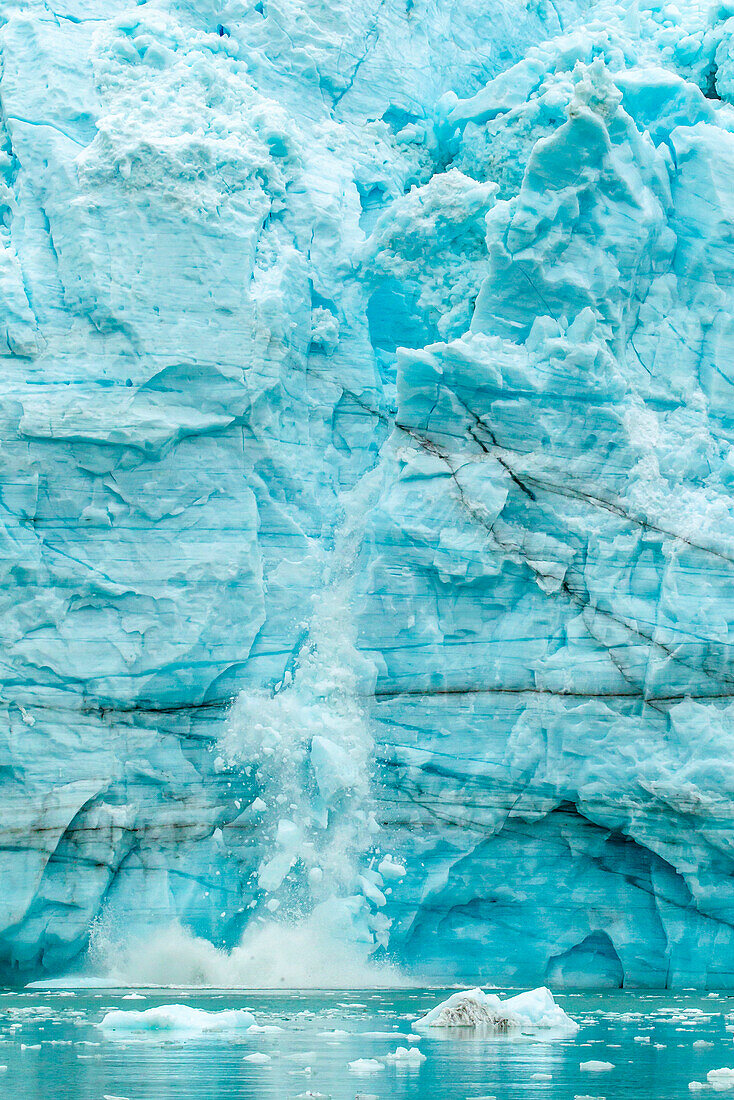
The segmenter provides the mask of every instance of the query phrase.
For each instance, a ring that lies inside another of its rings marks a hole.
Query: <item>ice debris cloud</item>
[[[380,832],[372,790],[375,748],[364,700],[375,685],[376,669],[356,648],[350,602],[354,550],[350,515],[346,515],[331,554],[325,589],[318,595],[296,654],[274,691],[246,690],[239,695],[219,744],[224,768],[254,775],[260,795],[247,810],[254,822],[255,859],[260,861],[254,874],[251,927],[264,921],[293,954],[309,946],[313,931],[321,929],[320,958],[335,952],[352,956],[346,969],[353,973],[356,957],[364,963],[377,947],[387,948],[390,922],[380,911],[386,906],[385,885],[400,879],[406,870],[391,854],[381,855],[376,837]],[[354,493],[349,503],[351,511],[368,503],[369,492]]]
[[[162,986],[267,989],[389,988],[409,985],[409,978],[392,964],[371,959],[369,947],[357,939],[352,928],[343,921],[343,910],[338,908],[331,920],[318,908],[307,918],[291,923],[274,919],[253,923],[233,949],[219,948],[203,937],[197,937],[179,925],[168,926],[140,939],[102,928],[97,934],[89,962],[92,974],[85,980],[94,984],[122,986]],[[78,976],[73,976],[72,985],[85,982]]]
[[[456,992],[432,1009],[412,1025],[416,1031],[438,1028],[471,1028],[499,1034],[525,1033],[539,1030],[567,1036],[577,1034],[579,1026],[555,1001],[550,991],[545,986],[504,999],[478,988]]]
[[[13,980],[80,966],[95,921],[124,930],[129,946],[179,925],[227,958],[253,936],[315,926],[363,963],[387,956],[437,982],[618,986],[730,986],[734,980],[732,606],[734,556],[731,221],[734,216],[734,16],[727,4],[581,0],[526,5],[507,0],[266,3],[165,0],[67,0],[58,17],[40,0],[11,0],[0,25],[0,421],[1,825],[0,969]]]

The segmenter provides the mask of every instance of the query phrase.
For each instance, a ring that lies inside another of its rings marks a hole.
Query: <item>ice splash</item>
[[[250,924],[239,945],[230,950],[220,949],[177,924],[140,939],[123,940],[100,930],[96,933],[91,962],[96,971],[105,975],[99,984],[138,987],[153,986],[233,988],[246,989],[303,988],[384,988],[406,986],[405,978],[396,968],[371,961],[331,929],[322,925],[316,914],[288,927],[277,921]]]

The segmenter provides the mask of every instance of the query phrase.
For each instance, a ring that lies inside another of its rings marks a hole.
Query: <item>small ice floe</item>
[[[488,994],[479,988],[457,992],[431,1010],[423,1017],[412,1024],[413,1029],[419,1031],[429,1028],[443,1028],[470,1027],[498,1033],[528,1032],[538,1030],[554,1031],[558,1034],[569,1035],[578,1033],[579,1025],[567,1015],[561,1007],[556,1004],[550,991],[545,986],[503,1000],[495,994]]]
[[[701,1039],[694,1041],[692,1045],[694,1050],[701,1050],[713,1047],[714,1043],[710,1041]]]
[[[103,1094],[103,1100],[128,1100],[127,1097],[118,1096],[113,1094]]]
[[[707,1081],[709,1086],[715,1091],[724,1091],[734,1089],[734,1068],[723,1067],[723,1068],[711,1070],[707,1074]]]
[[[243,1061],[252,1064],[259,1065],[263,1065],[271,1061],[271,1057],[265,1053],[259,1052],[255,1052],[248,1055],[244,1056]]]
[[[334,1029],[323,1031],[318,1033],[319,1037],[327,1039],[340,1040],[349,1036],[347,1031],[339,1029]]]
[[[552,1076],[550,1073],[542,1072],[534,1072],[531,1076],[531,1080],[542,1081],[548,1081],[552,1080]]]
[[[145,1035],[163,1032],[180,1036],[208,1034],[223,1034],[247,1030],[255,1021],[254,1015],[247,1010],[229,1010],[210,1012],[184,1005],[174,1004],[160,1006],[141,1011],[129,1010],[115,1010],[107,1012],[99,1026],[108,1033]]]
[[[384,1056],[383,1060],[387,1063],[403,1066],[412,1067],[419,1067],[422,1063],[426,1061],[426,1056],[416,1047],[406,1047],[398,1046],[395,1051]]]
[[[385,1070],[385,1065],[376,1059],[368,1058],[363,1058],[352,1061],[348,1063],[348,1069],[352,1072],[360,1074],[369,1074]]]
[[[615,1068],[613,1063],[607,1061],[597,1060],[588,1060],[590,1061],[581,1062],[579,1067],[582,1072],[591,1072],[598,1073],[610,1071]]]
[[[651,1043],[651,1037],[643,1035],[634,1036],[634,1042],[642,1044],[647,1044]]]
[[[688,1087],[690,1091],[702,1091],[707,1089],[708,1085],[705,1083],[697,1081],[690,1081]]]
[[[281,1033],[284,1029],[278,1025],[259,1025],[253,1022],[247,1029],[248,1034],[258,1034],[263,1035]]]
[[[371,1031],[360,1032],[360,1036],[363,1038],[384,1039],[396,1040],[400,1038],[407,1038],[407,1035],[398,1030],[394,1031],[375,1030]]]
[[[146,1000],[145,996],[135,992],[131,992],[123,996],[122,1000]]]

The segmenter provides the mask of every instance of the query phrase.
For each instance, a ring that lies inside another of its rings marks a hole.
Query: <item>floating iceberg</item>
[[[378,1072],[384,1070],[385,1066],[381,1062],[376,1059],[366,1058],[361,1059],[357,1059],[348,1063],[348,1069],[352,1072],[360,1074],[366,1074]]]
[[[726,1091],[734,1089],[734,1068],[722,1067],[723,1068],[711,1070],[707,1074],[707,1081],[710,1087],[715,1091]]]
[[[475,1028],[500,1033],[526,1032],[536,1030],[551,1030],[569,1035],[577,1034],[579,1026],[555,1001],[550,991],[545,986],[503,1000],[495,994],[488,994],[479,988],[454,993],[412,1025],[415,1030],[423,1030],[427,1028]]]
[[[163,1032],[180,1036],[193,1036],[205,1034],[217,1034],[224,1035],[247,1030],[256,1022],[254,1016],[247,1010],[227,1010],[211,1012],[180,1004],[164,1005],[141,1011],[127,1010],[114,1010],[107,1013],[99,1025],[105,1032],[143,1035]]]
[[[414,1047],[409,1048],[400,1046],[395,1051],[385,1055],[383,1060],[388,1063],[400,1066],[419,1067],[422,1063],[426,1061],[426,1057],[418,1048]]]

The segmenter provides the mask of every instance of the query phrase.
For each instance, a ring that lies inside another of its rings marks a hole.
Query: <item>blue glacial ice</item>
[[[206,981],[234,969],[243,983],[275,982],[286,929],[297,926],[288,956],[298,971],[311,945],[339,982],[358,951],[424,980],[562,985],[725,986],[734,982],[734,373],[734,6],[686,0],[359,0],[149,0],[8,0],[0,18],[0,386],[2,721],[0,971],[16,980],[61,972],[127,938],[179,937]]]

